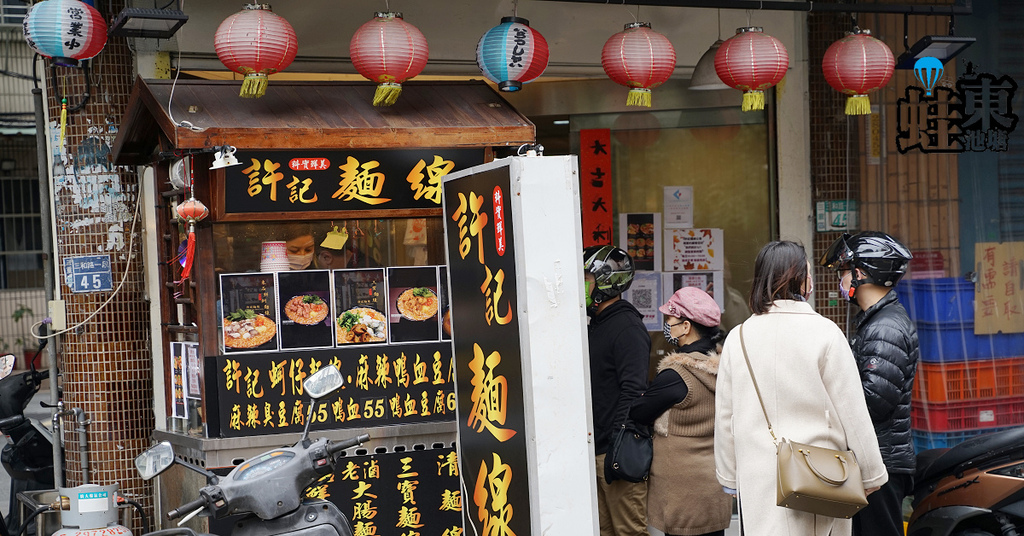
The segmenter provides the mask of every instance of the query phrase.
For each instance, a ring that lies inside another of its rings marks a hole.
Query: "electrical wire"
[[[42,340],[52,338],[65,333],[76,330],[87,323],[106,307],[113,299],[118,294],[127,278],[132,264],[135,232],[134,232],[136,223],[140,212],[143,195],[141,191],[138,191],[135,211],[129,231],[128,258],[124,272],[118,285],[113,291],[106,301],[102,304],[92,313],[79,323],[62,330],[43,336],[37,334],[37,328],[43,325],[43,321],[37,322],[30,327],[30,333],[32,337],[38,340]]]
[[[174,77],[168,99],[167,110],[168,116],[175,126],[186,128],[194,132],[204,132],[206,128],[196,126],[190,122],[185,120],[179,121],[175,120],[172,110],[172,104],[176,86],[181,70],[181,62],[180,64],[181,50],[180,39],[176,39],[177,51],[175,77]],[[179,6],[182,11],[184,10],[184,0],[182,0]]]

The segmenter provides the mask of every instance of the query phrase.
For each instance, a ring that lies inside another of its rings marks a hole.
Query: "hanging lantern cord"
[[[89,65],[91,62],[86,60],[82,62],[82,69],[85,81],[85,91],[82,96],[82,100],[77,104],[72,106],[68,105],[67,112],[75,112],[84,108],[89,100],[91,96],[90,90],[91,84]],[[55,96],[58,102],[62,101],[66,96],[62,94],[61,87],[57,82],[56,66],[51,64],[51,76],[52,82],[55,92]]]

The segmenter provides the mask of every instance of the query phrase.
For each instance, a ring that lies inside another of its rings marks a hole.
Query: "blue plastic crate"
[[[952,447],[972,437],[987,433],[997,432],[1010,429],[1015,427],[1004,427],[1002,428],[990,428],[949,432],[931,432],[915,429],[911,430],[915,451],[919,453],[925,450],[937,448],[945,448]]]
[[[929,362],[947,362],[1021,356],[1024,352],[1024,333],[980,335],[975,335],[973,323],[930,323],[918,321],[916,325],[920,344],[921,360]]]
[[[897,295],[913,320],[921,322],[936,323],[970,323],[974,321],[974,283],[960,278],[937,278],[929,279],[901,280],[896,287]]]

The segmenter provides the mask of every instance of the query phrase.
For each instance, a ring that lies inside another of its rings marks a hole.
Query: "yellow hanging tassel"
[[[638,106],[651,107],[652,103],[652,95],[650,90],[645,88],[632,88],[628,93],[626,106]]]
[[[378,85],[376,89],[373,101],[373,106],[391,106],[396,102],[402,91],[402,88],[400,84],[393,82],[385,82]]]
[[[742,105],[742,111],[746,112],[749,111],[763,110],[765,106],[765,96],[763,91],[748,91],[743,94]]]
[[[845,110],[846,115],[867,115],[871,113],[870,102],[867,95],[855,95],[848,98]]]
[[[65,137],[66,133],[67,115],[68,113],[67,109],[67,105],[68,101],[66,97],[62,99],[62,107],[60,117],[60,125],[59,146],[63,151]]]
[[[257,98],[261,97],[265,94],[268,84],[268,78],[266,74],[262,73],[250,73],[245,76],[243,82],[240,93],[240,97],[247,98]]]

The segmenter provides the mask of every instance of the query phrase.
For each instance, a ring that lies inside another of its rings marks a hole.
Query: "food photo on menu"
[[[330,272],[326,270],[298,270],[278,273],[278,294],[282,303],[280,316],[281,346],[284,349],[333,347],[330,308],[331,297],[330,288]]]
[[[353,270],[334,270],[335,295],[337,316],[334,320],[335,342],[339,345],[382,343],[387,342],[388,326],[386,313],[384,269],[355,269]]]
[[[221,305],[223,312],[222,325],[224,353],[239,352],[272,351],[278,350],[278,325],[276,321],[275,281],[273,273],[249,274],[221,274]]]
[[[440,340],[440,302],[438,296],[439,279],[437,267],[388,268],[388,272],[391,339],[394,342],[432,341]]]

